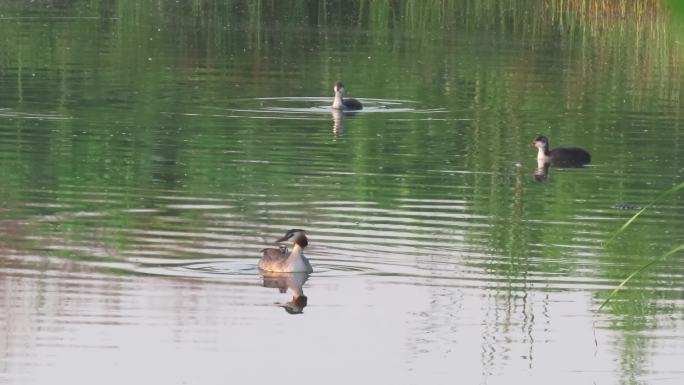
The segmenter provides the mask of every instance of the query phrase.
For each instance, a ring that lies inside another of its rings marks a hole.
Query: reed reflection
[[[279,306],[284,308],[289,314],[301,314],[308,303],[308,298],[303,291],[303,286],[308,279],[310,274],[305,272],[290,273],[272,272],[260,271],[263,278],[263,287],[276,288],[282,293],[286,293],[289,289],[292,294],[292,300],[282,304],[277,303]]]

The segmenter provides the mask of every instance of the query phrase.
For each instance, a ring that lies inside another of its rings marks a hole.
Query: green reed
[[[599,307],[599,311],[603,309],[619,291],[623,289],[632,279],[640,274],[644,271],[673,255],[684,250],[684,244],[682,244],[655,258],[644,264],[630,274],[617,285]],[[671,195],[684,188],[684,182],[682,182],[661,194],[646,206],[640,210],[624,223],[621,227],[616,230],[606,242],[606,246],[613,242],[616,238],[632,225],[635,220],[646,210],[664,198]]]

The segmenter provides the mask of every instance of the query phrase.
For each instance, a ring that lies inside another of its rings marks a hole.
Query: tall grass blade
[[[600,311],[607,305],[617,292],[618,292],[634,277],[658,262],[663,260],[672,255],[680,251],[684,250],[684,244],[683,244],[669,251],[663,255],[648,262],[632,273],[621,282],[618,286],[614,288],[606,299],[601,305],[597,311]]]
[[[655,258],[642,266],[627,277],[616,287],[611,292],[601,305],[597,311],[601,311],[619,291],[623,289],[626,284],[633,278],[651,266],[684,249],[684,243],[659,257]],[[674,186],[670,189],[662,193],[646,206],[640,210],[622,225],[619,229],[614,232],[610,238],[606,241],[605,246],[609,244],[618,236],[626,230],[631,224],[638,217],[647,209],[665,197],[674,193],[684,188],[684,181]]]
[[[633,221],[647,209],[656,203],[663,198],[679,190],[684,188],[684,181],[661,194],[646,206],[640,210],[635,214],[618,229],[611,236],[605,243],[606,246],[611,243],[614,239],[626,230],[626,228],[630,226]]]

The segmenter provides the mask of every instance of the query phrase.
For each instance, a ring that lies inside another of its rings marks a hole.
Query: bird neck
[[[537,160],[540,161],[547,161],[550,155],[550,152],[548,151],[548,147],[538,147],[538,151]]]
[[[295,243],[293,244],[293,248],[288,258],[289,259],[296,259],[301,257],[303,253],[303,249],[299,244]]]
[[[335,96],[334,101],[332,107],[338,109],[343,107],[343,97],[342,93],[338,91],[339,92],[335,92]]]

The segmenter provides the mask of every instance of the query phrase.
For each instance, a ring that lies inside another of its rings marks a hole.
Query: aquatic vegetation
[[[641,209],[628,220],[619,228],[616,230],[606,242],[606,246],[607,245],[614,241],[616,237],[623,233],[643,212],[650,207],[664,198],[684,188],[684,182],[676,185],[670,189],[666,191],[661,194],[650,203]]]
[[[641,266],[626,277],[615,287],[599,307],[599,311],[603,309],[612,299],[617,293],[621,290],[635,277],[652,266],[679,252],[684,250],[684,244],[682,244],[655,258],[654,258]],[[664,198],[671,195],[684,188],[684,181],[661,194],[649,204],[640,210],[629,219],[618,229],[611,236],[606,243],[606,245],[610,244],[617,237],[621,234],[646,210]]]
[[[614,288],[608,296],[603,302],[600,306],[598,310],[601,311],[612,299],[618,292],[624,288],[627,283],[628,283],[635,277],[652,266],[683,250],[684,252],[684,244],[682,244],[669,251],[662,255],[658,257],[653,259],[636,270],[620,282],[620,284]]]

